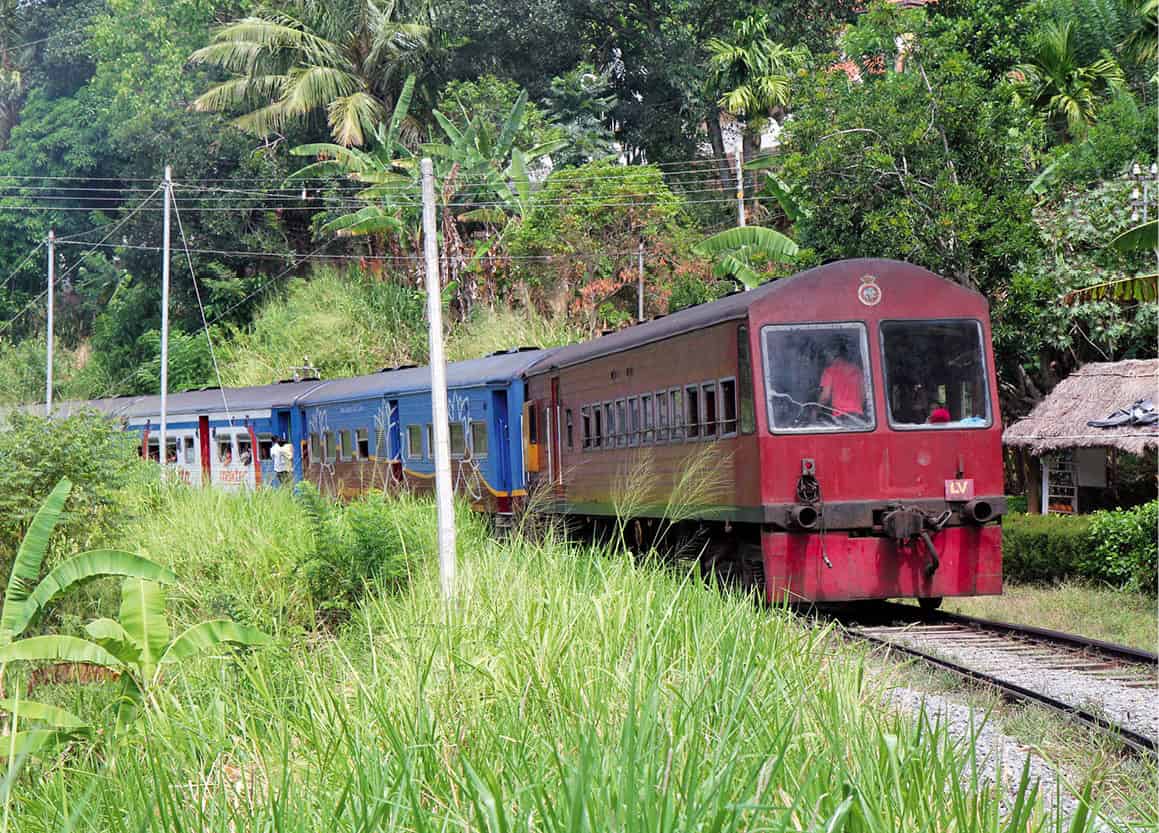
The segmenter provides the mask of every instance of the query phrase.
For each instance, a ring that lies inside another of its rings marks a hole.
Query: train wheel
[[[936,611],[941,605],[944,597],[922,597],[918,599],[920,608],[925,611]]]

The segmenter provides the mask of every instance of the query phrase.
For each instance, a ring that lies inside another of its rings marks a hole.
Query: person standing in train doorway
[[[293,464],[293,447],[288,441],[285,435],[280,435],[271,447],[271,452],[276,483],[279,487],[292,482]]]

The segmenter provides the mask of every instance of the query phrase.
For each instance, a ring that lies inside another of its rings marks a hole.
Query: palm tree
[[[1154,74],[1156,58],[1159,54],[1159,0],[1134,0],[1130,4],[1130,11],[1132,15],[1131,30],[1120,46],[1125,54],[1138,65],[1150,69]]]
[[[26,92],[26,79],[20,67],[30,59],[30,49],[19,45],[25,38],[20,4],[15,0],[0,0],[0,151],[6,147],[10,133],[17,122]]]
[[[1090,64],[1082,65],[1078,58],[1078,44],[1070,21],[1063,23],[1048,23],[1038,39],[1029,62],[1016,66],[1009,76],[1014,83],[1016,97],[1045,113],[1071,138],[1078,138],[1085,134],[1087,126],[1095,121],[1098,99],[1101,94],[1121,88],[1125,83],[1124,73],[1109,53]]]
[[[410,19],[402,20],[408,10],[397,0],[295,0],[283,10],[269,10],[235,21],[215,33],[209,45],[192,53],[190,61],[218,66],[235,77],[211,88],[194,102],[194,109],[205,111],[246,111],[235,121],[238,127],[264,137],[279,133],[286,127],[324,109],[333,141],[346,147],[363,145],[377,123],[384,121],[402,80],[429,48],[431,29],[429,22],[429,6],[423,5]]]
[[[801,47],[789,48],[771,39],[768,34],[772,25],[767,13],[760,12],[734,22],[732,39],[711,38],[704,44],[708,52],[708,92],[716,98],[717,111],[709,120],[710,136],[717,156],[723,157],[723,141],[720,135],[719,117],[721,110],[746,120],[745,155],[751,158],[753,139],[758,137],[765,122],[789,103],[792,72],[804,65],[808,53]],[[727,185],[731,180],[725,164],[721,175]]]

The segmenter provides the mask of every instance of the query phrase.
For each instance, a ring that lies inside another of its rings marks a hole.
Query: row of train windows
[[[364,428],[334,431],[314,432],[309,435],[309,457],[316,461],[324,460],[329,461],[340,460],[344,461],[369,459],[371,455],[369,432]],[[380,429],[375,434],[376,449],[382,449],[386,446],[384,432]]]
[[[488,437],[485,421],[469,421],[469,430],[465,422],[449,422],[450,456],[455,459],[487,457],[488,451]],[[407,428],[407,458],[415,460],[433,459],[434,440],[433,435],[433,425],[409,424]],[[425,447],[423,441],[424,433],[426,438]]]
[[[580,411],[582,446],[584,450],[703,440],[735,436],[738,431],[738,407],[736,378],[726,378],[583,406]],[[572,412],[568,410],[565,417],[568,446],[573,444]],[[747,418],[739,428],[746,434],[752,431]]]

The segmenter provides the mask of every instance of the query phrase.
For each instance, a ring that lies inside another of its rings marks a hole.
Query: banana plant
[[[166,673],[176,671],[182,662],[197,654],[215,650],[227,645],[254,647],[269,643],[269,637],[257,630],[228,620],[212,620],[193,625],[173,638],[165,610],[165,595],[160,583],[131,577],[123,582],[119,619],[98,618],[84,628],[89,638],[61,635],[38,636],[16,641],[0,649],[0,662],[47,662],[77,665],[94,665],[106,669],[121,684],[115,722],[119,731],[128,728],[141,708],[154,701],[154,693]],[[54,731],[69,731],[65,721],[76,718],[66,714],[51,726]],[[41,720],[51,721],[53,715],[41,711]],[[0,735],[0,754],[3,754],[4,737]]]
[[[1159,274],[1151,273],[1104,282],[1072,291],[1064,295],[1064,303],[1071,305],[1082,302],[1102,300],[1153,302],[1159,299]],[[1107,245],[1123,253],[1146,251],[1159,252],[1159,221],[1151,220],[1124,231]]]
[[[713,235],[693,246],[692,250],[696,255],[714,258],[713,274],[717,277],[729,277],[738,281],[748,290],[755,289],[764,279],[758,270],[761,262],[792,262],[798,251],[798,246],[793,240],[776,230],[758,226],[746,226],[726,230]]]
[[[134,577],[169,584],[177,579],[172,571],[141,556],[120,550],[102,549],[83,552],[64,561],[38,581],[50,538],[61,517],[72,486],[70,479],[62,478],[35,514],[21,542],[13,564],[0,614],[0,645],[8,644],[25,631],[39,612],[54,598],[78,583],[100,576]]]

